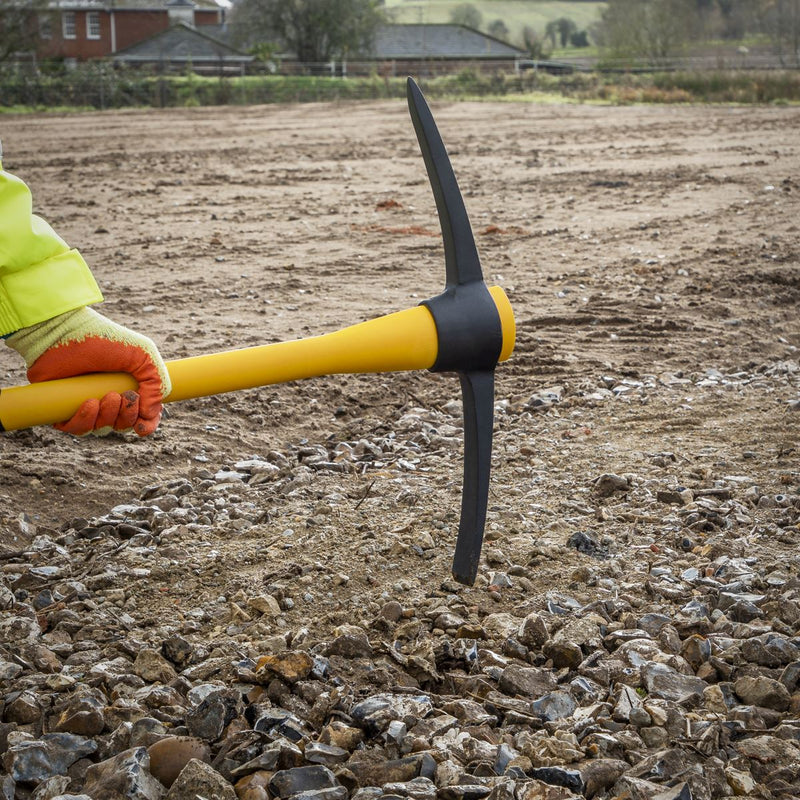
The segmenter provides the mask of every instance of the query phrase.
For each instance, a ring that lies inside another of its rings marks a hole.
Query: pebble
[[[397,431],[347,443],[299,445],[215,467],[197,465],[194,477],[148,487],[142,496],[96,519],[68,522],[60,534],[40,529],[28,549],[3,563],[0,579],[0,746],[5,796],[195,800],[195,796],[247,800],[522,800],[620,797],[670,800],[732,796],[800,796],[800,578],[797,557],[775,559],[758,542],[797,534],[800,500],[792,484],[767,492],[733,468],[690,481],[678,452],[650,455],[640,473],[604,473],[570,495],[562,519],[552,529],[497,515],[484,568],[472,590],[443,579],[426,585],[411,577],[382,582],[383,567],[403,556],[425,566],[454,531],[445,511],[420,529],[404,528],[383,544],[366,527],[348,532],[376,569],[364,577],[349,564],[323,564],[294,554],[309,537],[339,535],[333,523],[347,497],[310,489],[321,472],[362,479],[361,468],[387,470],[397,479],[398,508],[423,468],[412,440],[458,437],[460,407],[451,412],[407,408]],[[149,616],[133,586],[170,588],[170,582],[226,569],[217,537],[245,535],[252,528],[257,581],[230,580],[231,588],[157,619]],[[275,530],[281,563],[261,552],[260,490],[309,499],[306,516],[282,521]],[[621,403],[647,392],[657,379],[622,382],[609,376],[601,403]],[[518,402],[518,413],[560,414],[581,395],[559,389],[557,401]],[[536,569],[567,564],[564,582],[536,593]],[[745,381],[718,370],[697,377],[713,386]],[[605,536],[611,520],[628,539]],[[354,608],[335,605],[346,595]]]

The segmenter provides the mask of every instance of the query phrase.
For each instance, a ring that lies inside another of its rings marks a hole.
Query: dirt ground
[[[563,539],[584,513],[593,482],[603,473],[629,474],[667,486],[711,486],[725,476],[745,475],[765,493],[800,492],[798,386],[800,271],[800,109],[789,107],[622,107],[436,102],[432,106],[467,203],[487,279],[506,288],[516,313],[519,335],[513,359],[498,368],[496,438],[488,530],[491,550]],[[375,103],[5,116],[0,124],[6,168],[30,183],[38,212],[86,256],[105,294],[103,313],[153,336],[168,359],[320,334],[418,303],[444,287],[444,265],[433,200],[405,103]],[[321,378],[171,405],[157,436],[144,440],[122,437],[73,439],[44,428],[4,434],[0,440],[0,546],[13,550],[35,529],[56,529],[73,517],[91,517],[138,496],[150,485],[231,466],[239,459],[310,445],[401,434],[408,412],[458,419],[456,377],[422,372]],[[458,433],[449,432],[433,453],[420,446],[401,480],[393,470],[320,477],[317,496],[259,496],[268,521],[258,535],[228,543],[224,574],[204,586],[209,593],[234,575],[238,561],[269,571],[283,555],[264,548],[283,531],[326,514],[329,521],[307,540],[308,556],[340,567],[354,588],[372,569],[364,529],[377,541],[412,531],[434,533],[435,557],[388,564],[388,576],[420,582],[447,579],[457,518],[460,476]],[[623,544],[636,534],[666,535],[663,523],[620,506],[594,514],[593,526]],[[4,347],[0,359],[3,386],[25,382],[17,354]],[[549,388],[561,401],[543,412],[528,401]],[[554,567],[542,571],[543,587],[561,575]],[[794,559],[797,545],[773,543]]]

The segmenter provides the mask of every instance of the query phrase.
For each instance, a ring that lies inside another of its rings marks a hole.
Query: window
[[[52,17],[48,14],[38,14],[39,35],[41,39],[50,39],[52,36]]]
[[[100,13],[97,11],[90,11],[86,13],[86,31],[87,39],[101,39],[100,17]]]
[[[75,12],[63,12],[62,19],[62,31],[64,39],[76,39],[76,16]]]

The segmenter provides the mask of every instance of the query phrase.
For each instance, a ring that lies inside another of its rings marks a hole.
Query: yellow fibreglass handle
[[[435,363],[438,352],[438,339],[433,317],[425,306],[417,306],[320,336],[170,361],[166,364],[173,387],[165,403],[325,375],[352,373],[373,373],[428,369]],[[137,388],[136,380],[126,373],[95,373],[75,377],[8,388],[0,391],[0,428],[8,431],[59,422],[70,418],[85,399],[101,398],[109,391],[121,392]],[[505,292],[499,287],[491,287],[490,292],[500,316],[503,338],[500,361],[510,358],[515,340],[515,325],[513,313]]]

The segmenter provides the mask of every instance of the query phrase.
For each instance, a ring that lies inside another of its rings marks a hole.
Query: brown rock
[[[313,659],[308,653],[301,651],[288,651],[283,653],[262,656],[258,661],[256,667],[256,677],[263,684],[267,684],[276,676],[289,683],[295,683],[308,677],[313,666]]]
[[[165,800],[196,800],[200,797],[218,800],[237,800],[237,795],[232,785],[219,773],[206,762],[196,759],[191,759],[186,765],[175,780],[166,795]]]
[[[150,682],[170,683],[176,676],[176,672],[172,665],[159,653],[156,650],[145,648],[139,651],[133,666],[133,672],[144,680]]]
[[[788,691],[784,685],[778,681],[764,676],[745,676],[735,681],[734,690],[744,703],[784,712],[789,706],[791,698]]]
[[[169,736],[158,741],[148,747],[148,753],[150,760],[150,772],[168,789],[191,759],[209,762],[211,754],[208,744],[196,738],[184,736]]]
[[[238,800],[270,800],[270,796],[267,788],[273,773],[265,770],[260,770],[242,778],[236,783],[234,787]]]
[[[605,790],[612,786],[629,767],[627,762],[617,759],[600,759],[591,760],[580,772],[585,785],[584,794],[590,800],[596,795],[602,794]]]

